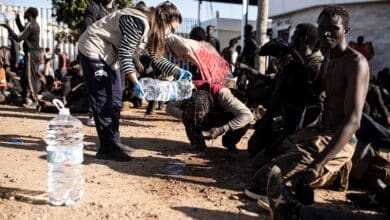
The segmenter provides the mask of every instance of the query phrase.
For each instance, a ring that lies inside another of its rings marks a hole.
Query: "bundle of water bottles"
[[[191,81],[187,80],[166,81],[150,78],[141,78],[140,81],[144,91],[146,100],[161,101],[178,101],[190,98],[192,94],[192,89],[195,87]]]

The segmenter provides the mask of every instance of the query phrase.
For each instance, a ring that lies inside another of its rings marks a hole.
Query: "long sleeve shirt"
[[[18,36],[10,27],[8,30],[9,34],[11,38],[18,42],[23,41],[23,48],[24,52],[27,52],[35,50],[39,50],[39,44],[40,28],[38,24],[35,20],[33,20],[27,23],[24,27],[21,23],[19,16],[17,16],[16,19],[16,23],[20,33]]]
[[[232,112],[235,117],[226,124],[223,126],[225,131],[232,130],[236,130],[241,128],[245,126],[251,122],[254,118],[253,114],[251,112],[248,107],[234,96],[228,88],[222,88],[218,93],[218,103],[221,108],[224,112]]]
[[[118,58],[121,72],[126,73],[137,72],[134,64],[133,57],[135,51],[140,41],[142,36],[144,35],[145,27],[144,21],[134,16],[128,15],[124,15],[120,17],[119,22],[120,29],[122,33],[122,37],[120,45],[118,49]],[[164,78],[173,75],[175,70],[176,65],[175,65],[165,58],[163,57],[157,58],[150,52],[150,56],[152,60],[152,64],[158,69],[162,72],[162,76]]]

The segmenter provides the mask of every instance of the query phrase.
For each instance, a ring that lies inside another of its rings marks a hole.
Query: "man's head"
[[[253,27],[252,25],[248,24],[246,24],[244,28],[244,35],[250,35],[252,33]]]
[[[281,33],[280,36],[281,39],[288,43],[289,41],[289,33],[286,31],[285,31]]]
[[[216,28],[212,25],[209,25],[206,27],[207,35],[212,35],[213,31],[214,33],[214,28]]]
[[[206,34],[203,28],[198,26],[199,27],[194,27],[191,31],[189,35],[190,39],[192,39],[198,41],[205,41],[206,39]]]
[[[144,1],[140,1],[135,4],[135,8],[143,8],[147,7]]]
[[[38,12],[37,8],[31,7],[30,7],[25,11],[24,15],[24,19],[25,19],[29,20],[36,19],[37,15],[38,17]]]
[[[357,39],[357,43],[359,44],[363,44],[364,38],[363,36],[358,36]]]
[[[192,117],[198,122],[199,122],[203,121],[209,112],[211,107],[211,103],[209,95],[206,91],[202,90],[194,90],[192,95],[190,99],[186,100],[184,105],[183,112],[183,113],[188,115]]]
[[[237,44],[237,39],[231,39],[229,42],[229,46],[232,47],[236,46],[234,45]]]
[[[321,47],[325,48],[334,49],[342,44],[346,44],[346,36],[349,32],[350,28],[349,23],[349,14],[344,7],[337,6],[329,6],[323,10],[320,14],[318,18],[318,30]]]
[[[106,5],[112,2],[114,0],[99,0],[100,3],[105,6]]]
[[[58,48],[55,48],[54,52],[56,53],[54,54],[58,54],[61,53],[61,49],[57,47]]]
[[[315,46],[318,40],[318,32],[317,27],[312,24],[308,23],[303,23],[297,25],[293,35],[291,38],[291,43],[290,45],[296,49],[300,48],[303,46],[308,46],[312,50]]]

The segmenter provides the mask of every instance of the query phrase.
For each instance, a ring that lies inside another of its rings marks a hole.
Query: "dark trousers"
[[[35,50],[27,52],[26,53],[24,58],[25,66],[24,70],[25,76],[22,83],[23,85],[24,92],[24,96],[27,98],[31,98],[35,101],[37,101],[38,100],[37,95],[40,89],[41,85],[38,72],[39,72],[39,50]]]
[[[183,114],[183,123],[184,123],[187,135],[191,143],[191,145],[202,148],[206,148],[206,144],[201,131],[208,131],[214,127],[220,127],[224,125],[234,118],[234,116],[232,113],[220,112],[211,112],[203,122],[197,123],[192,116],[186,115],[188,114]],[[235,146],[245,134],[248,129],[249,129],[249,125],[247,125],[242,128],[235,130],[226,132],[222,137],[222,143],[224,147],[229,148],[235,147]]]
[[[386,128],[372,119],[371,117],[364,113],[363,113],[361,121],[361,125],[359,130],[356,133],[357,138],[361,141],[368,143],[372,143],[374,148],[377,147],[385,148],[389,149],[390,147],[390,130]]]
[[[80,53],[80,59],[83,70],[86,83],[87,83],[89,104],[92,110],[96,125],[96,129],[99,137],[100,145],[99,151],[103,152],[112,151],[115,145],[114,144],[120,141],[119,128],[120,110],[122,106],[122,92],[123,94],[121,76],[119,70],[112,70],[111,67],[101,60],[95,60],[87,58]]]

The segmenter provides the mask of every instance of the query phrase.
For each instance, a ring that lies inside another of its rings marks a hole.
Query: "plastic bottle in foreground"
[[[59,115],[50,121],[47,127],[45,140],[47,144],[48,178],[48,188],[49,202],[53,205],[71,205],[77,203],[83,197],[83,178],[82,174],[83,150],[83,144],[82,123],[77,118],[70,115],[69,109],[64,107],[63,103],[56,99],[53,102],[59,110]]]
[[[163,101],[178,101],[190,98],[192,94],[192,90],[194,86],[192,82],[187,80],[165,81],[160,80],[151,78],[141,78],[140,81],[144,91],[146,100]]]

